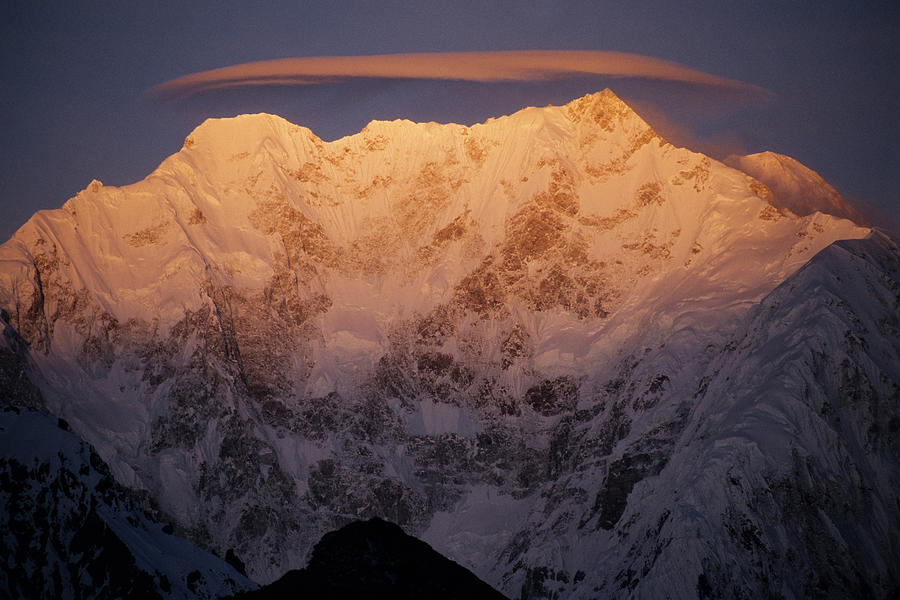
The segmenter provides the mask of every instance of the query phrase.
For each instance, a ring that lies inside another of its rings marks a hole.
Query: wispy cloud
[[[151,89],[150,94],[170,100],[216,89],[250,86],[283,85],[315,85],[355,78],[366,78],[459,80],[485,82],[540,81],[587,75],[652,79],[696,84],[761,95],[770,95],[767,90],[751,84],[706,73],[677,63],[635,54],[603,51],[529,50],[521,51],[430,53],[326,57],[301,57],[246,63],[195,73],[167,81]]]

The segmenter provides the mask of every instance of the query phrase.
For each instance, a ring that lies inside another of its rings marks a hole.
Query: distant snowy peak
[[[768,151],[744,156],[731,156],[726,159],[725,163],[746,173],[769,187],[774,194],[774,203],[780,207],[785,208],[800,216],[805,216],[817,211],[853,221],[858,224],[865,225],[865,219],[843,199],[841,195],[816,172],[791,157],[773,152]]]

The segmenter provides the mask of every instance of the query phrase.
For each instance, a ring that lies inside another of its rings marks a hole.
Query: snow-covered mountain
[[[606,90],[559,107],[531,108],[475,126],[373,122],[358,134],[330,142],[272,115],[206,121],[144,181],[117,189],[95,182],[57,211],[39,212],[0,249],[0,304],[11,327],[27,342],[28,357],[0,370],[12,377],[27,371],[49,409],[97,449],[120,483],[145,491],[199,543],[219,554],[233,547],[254,580],[264,583],[305,564],[312,546],[325,532],[374,515],[401,525],[510,596],[579,598],[672,595],[805,597],[825,588],[885,594],[899,585],[897,449],[890,431],[898,419],[897,245],[887,237],[820,210],[801,216],[776,200],[768,186],[745,173],[664,141],[616,95]],[[836,568],[832,561],[849,554],[852,566]]]
[[[726,345],[707,349],[712,358],[693,379],[667,379],[659,401],[673,403],[669,416],[632,431],[610,454],[590,465],[599,439],[620,421],[615,419],[579,420],[577,411],[567,426],[558,426],[558,445],[571,466],[542,495],[541,510],[532,510],[515,543],[506,546],[505,589],[522,578],[509,564],[563,564],[563,575],[581,571],[585,578],[578,587],[552,571],[526,571],[525,583],[546,592],[557,589],[562,597],[841,598],[887,598],[898,589],[900,444],[900,250],[896,242],[876,232],[867,239],[838,242],[826,249],[752,308]],[[634,405],[644,390],[623,378],[635,388],[623,396]],[[576,510],[568,499],[577,492],[585,499]],[[619,393],[616,380],[605,391]]]
[[[159,522],[142,510],[138,498],[118,485],[97,455],[82,441],[67,430],[67,423],[42,413],[6,407],[0,414],[0,504],[2,508],[0,589],[7,598],[214,598],[254,589],[255,585],[224,561],[173,535],[172,527]]]
[[[773,204],[791,211],[798,215],[803,216],[819,211],[832,215],[849,219],[864,225],[865,221],[858,211],[845,201],[840,194],[817,173],[791,157],[773,152],[767,151],[744,156],[731,156],[726,159],[725,163],[745,172],[767,186],[774,193]]]

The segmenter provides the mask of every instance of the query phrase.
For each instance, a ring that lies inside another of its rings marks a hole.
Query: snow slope
[[[897,512],[900,446],[900,253],[897,242],[876,232],[866,239],[839,242],[827,248],[754,307],[734,336],[686,389],[669,389],[666,400],[680,404],[672,418],[634,432],[610,454],[608,467],[582,463],[556,482],[515,541],[507,546],[509,560],[501,562],[505,590],[526,589],[573,598],[619,597],[734,598],[890,597],[900,587],[900,516]],[[575,419],[567,434],[566,452],[577,455],[589,453],[596,433]],[[565,569],[513,568],[519,562],[528,565],[565,565]],[[580,505],[566,500],[580,491],[588,497]]]

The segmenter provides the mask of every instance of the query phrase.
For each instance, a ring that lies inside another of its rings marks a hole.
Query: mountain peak
[[[280,116],[267,113],[252,113],[228,117],[208,118],[198,126],[186,137],[183,148],[189,150],[195,147],[214,148],[219,151],[270,137],[283,138],[284,135],[304,138],[316,144],[324,143],[311,129],[293,123]],[[574,123],[595,124],[610,133],[625,122],[642,130],[649,130],[650,126],[625,102],[610,89],[606,89],[585,95],[560,106],[549,105],[542,108],[525,108],[515,113],[552,113],[562,110]],[[376,119],[371,121],[359,132],[339,139],[351,138],[359,134],[379,134],[390,133],[395,135],[399,131],[417,128],[436,129],[465,125],[432,122],[418,123],[405,119],[383,120]],[[491,118],[476,125],[485,125],[504,121],[514,115]]]
[[[855,235],[846,224],[834,228],[817,243],[790,250],[796,232],[808,224],[794,220],[775,227],[777,213],[741,175],[701,155],[669,146],[623,101],[608,88],[556,107],[530,108],[476,125],[373,121],[362,132],[326,143],[309,130],[267,113],[206,120],[187,137],[183,148],[144,181],[120,188],[91,184],[68,205],[30,226],[29,240],[51,239],[71,262],[86,261],[83,268],[64,269],[75,294],[82,287],[94,291],[107,311],[121,320],[138,316],[152,306],[164,324],[204,301],[190,290],[212,276],[255,291],[287,264],[303,259],[344,276],[369,278],[390,273],[419,279],[429,294],[417,294],[415,310],[426,310],[461,282],[470,267],[485,259],[534,308],[558,307],[580,317],[606,314],[638,281],[665,274],[676,264],[699,265],[699,249],[722,244],[709,238],[705,210],[717,204],[727,232],[749,227],[783,237],[789,265],[840,235]],[[558,286],[550,275],[575,263],[582,270],[565,281],[566,290],[549,299],[537,299],[538,290]],[[606,280],[608,300],[591,299],[592,290]],[[26,279],[36,266],[16,257]],[[49,341],[51,330],[36,326],[34,333]],[[0,289],[0,301],[12,298],[9,291]],[[761,282],[777,275],[758,272]],[[760,264],[779,264],[770,256]],[[772,225],[755,217],[766,214]]]
[[[565,108],[572,119],[577,122],[587,121],[595,123],[605,130],[612,131],[619,125],[626,122],[636,123],[648,129],[651,127],[625,102],[607,87],[601,91],[585,95],[566,104]]]
[[[609,88],[603,88],[605,89],[595,92],[588,93],[581,97],[572,100],[565,104],[568,106],[574,105],[586,102],[599,102],[620,105],[626,108],[630,109],[626,103],[613,91]]]
[[[191,132],[185,140],[183,148],[190,149],[197,146],[218,151],[270,138],[304,137],[316,140],[320,139],[309,129],[292,123],[280,116],[267,113],[252,113],[220,118],[208,118]]]
[[[865,219],[851,206],[846,202],[837,190],[829,184],[815,171],[789,156],[770,151],[766,151],[744,156],[731,156],[725,159],[725,163],[746,173],[766,185],[774,193],[776,205],[791,211],[800,216],[805,216],[817,211],[843,218],[865,225]]]

